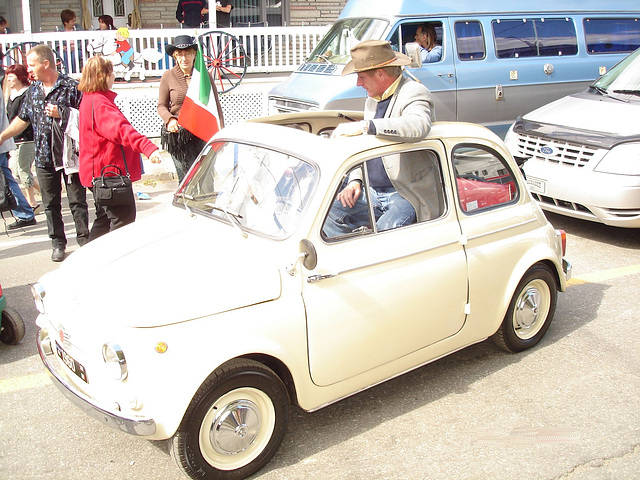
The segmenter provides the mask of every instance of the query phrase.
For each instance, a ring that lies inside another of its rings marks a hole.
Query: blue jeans
[[[10,189],[15,197],[17,204],[16,209],[12,210],[13,215],[18,219],[24,221],[28,221],[34,219],[34,212],[24,196],[8,165],[8,157],[7,153],[2,153],[0,156],[0,167],[4,173],[8,184],[9,184]]]
[[[416,214],[412,205],[392,188],[373,189],[369,188],[369,196],[372,202],[376,225],[378,231],[383,231],[414,223],[416,219]],[[323,234],[329,238],[347,234],[361,227],[372,228],[369,219],[369,210],[367,196],[363,190],[352,209],[344,206],[339,200],[335,200],[323,227]]]

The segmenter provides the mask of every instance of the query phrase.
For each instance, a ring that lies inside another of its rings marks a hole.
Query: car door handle
[[[313,275],[308,277],[307,280],[308,283],[315,283],[322,280],[334,277],[338,274],[326,274],[324,275]]]
[[[439,73],[438,76],[441,77],[445,76],[449,78],[451,78],[455,75],[453,73],[449,73],[445,74]]]

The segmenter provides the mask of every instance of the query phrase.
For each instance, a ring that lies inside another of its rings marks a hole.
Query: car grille
[[[553,205],[560,208],[564,210],[569,210],[583,213],[591,215],[595,218],[595,216],[588,208],[581,204],[567,201],[535,193],[532,193],[533,198],[537,201],[542,204]]]
[[[270,113],[279,113],[302,112],[310,111],[319,109],[318,103],[304,102],[273,96],[269,98],[270,104]]]
[[[585,167],[589,162],[597,154],[597,149],[592,147],[574,144],[567,142],[549,140],[527,135],[517,134],[517,153],[513,156],[529,159],[547,162],[548,163],[572,167]]]
[[[337,65],[333,64],[319,64],[305,63],[298,68],[297,72],[312,73],[330,75],[334,73],[338,69]]]

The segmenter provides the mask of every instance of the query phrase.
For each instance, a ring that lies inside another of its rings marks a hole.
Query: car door
[[[467,274],[465,253],[460,242],[460,230],[456,217],[443,198],[442,160],[445,156],[443,146],[434,139],[426,148],[412,151],[414,166],[419,164],[421,156],[435,162],[434,177],[424,178],[425,185],[438,185],[441,203],[432,218],[399,228],[378,232],[371,217],[368,224],[356,225],[353,233],[334,238],[316,237],[317,266],[312,272],[304,271],[303,296],[306,309],[310,371],[314,382],[319,385],[329,385],[371,370],[418,351],[458,332],[464,324],[467,295]],[[344,171],[344,178],[357,172],[366,174],[366,167],[357,164],[355,170]],[[341,178],[334,186],[336,194],[345,186]],[[321,214],[325,219],[331,211],[328,206]],[[388,157],[378,150],[377,156]]]

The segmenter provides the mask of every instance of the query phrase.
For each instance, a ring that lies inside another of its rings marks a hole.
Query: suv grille
[[[597,150],[596,148],[559,141],[547,140],[527,135],[517,134],[517,152],[516,157],[529,158],[565,166],[576,167],[584,167],[596,154]]]

